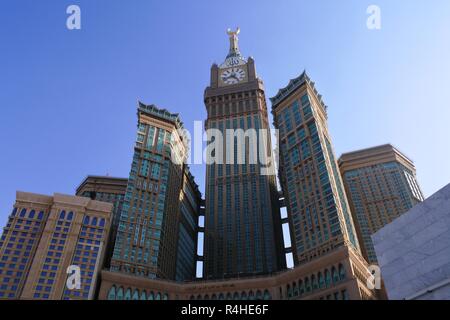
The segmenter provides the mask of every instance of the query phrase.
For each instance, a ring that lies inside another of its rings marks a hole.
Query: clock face
[[[245,72],[243,69],[239,68],[232,68],[225,71],[221,74],[221,78],[224,83],[229,85],[234,84],[236,84],[244,80],[245,76]]]

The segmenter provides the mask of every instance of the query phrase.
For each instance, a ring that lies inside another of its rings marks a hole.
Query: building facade
[[[372,237],[379,265],[381,269],[381,274],[389,299],[394,300],[450,300],[450,240],[450,184],[449,184],[424,201],[418,204],[376,232]]]
[[[343,246],[325,255],[322,261],[314,260],[296,268],[264,276],[235,278],[227,280],[198,280],[193,282],[183,283],[150,279],[138,279],[125,274],[102,271],[102,282],[99,294],[99,300],[372,300],[377,299],[377,291],[368,289],[366,285],[369,275],[367,271],[367,265],[363,258],[347,247]]]
[[[201,205],[202,201],[201,194],[195,181],[187,166],[184,169],[183,185],[180,194],[179,224],[178,237],[175,281],[182,281],[193,280],[196,274],[197,254],[197,236],[199,229],[199,216],[201,213]]]
[[[148,278],[175,279],[177,275],[177,260],[182,261],[178,254],[179,234],[196,244],[196,233],[183,232],[183,219],[184,215],[180,213],[180,194],[188,189],[182,187],[187,176],[185,162],[188,150],[188,139],[183,132],[183,125],[178,116],[156,106],[139,103],[138,110],[138,129],[132,164],[117,233],[111,264],[111,270]],[[191,220],[198,221],[198,213],[194,204],[193,209],[186,214]],[[196,246],[184,247],[180,250],[190,250],[196,254]],[[180,273],[185,277],[185,271]]]
[[[128,180],[124,178],[118,178],[106,176],[87,176],[76,190],[76,195],[78,196],[87,197],[93,200],[112,203],[113,205],[113,210],[111,230],[106,249],[104,264],[101,268],[110,268],[110,264],[115,241],[117,233],[118,225],[122,208],[127,185]]]
[[[371,238],[371,235],[423,200],[423,196],[416,179],[416,170],[412,161],[391,145],[383,145],[371,148],[343,154],[339,160],[339,166],[344,183],[360,244],[362,253],[368,262],[377,263],[376,255]]]
[[[314,84],[304,72],[297,78],[290,81],[287,87],[281,89],[275,97],[271,98],[275,126],[279,131],[279,176],[288,211],[294,264],[299,265],[318,258],[325,254],[342,246],[347,246],[356,252],[360,252],[358,241],[343,185],[335,158],[327,125],[327,109],[316,89]]]
[[[205,229],[204,272],[205,278],[215,278],[232,277],[241,274],[256,274],[269,273],[285,268],[285,261],[281,225],[276,186],[275,171],[271,169],[272,154],[266,103],[263,82],[256,74],[255,63],[252,58],[244,59],[239,50],[237,34],[239,30],[235,32],[229,31],[230,49],[225,61],[220,65],[214,64],[211,69],[211,85],[205,89],[204,100],[208,116],[205,125],[208,134],[209,146],[218,142],[219,136],[223,138],[222,146],[215,145],[216,149],[207,154],[205,201]],[[209,132],[219,132],[218,137]],[[265,130],[265,135],[261,133],[260,129]],[[266,174],[260,174],[266,169]]]
[[[50,196],[21,192],[17,192],[16,202],[0,241],[0,298],[17,299],[50,299],[54,300],[83,299],[95,299],[99,272],[103,263],[105,252],[104,248],[108,239],[112,217],[112,204],[91,200],[86,198],[57,194]],[[80,286],[68,287],[67,283],[71,274],[69,267],[74,267],[78,269],[80,277]]]

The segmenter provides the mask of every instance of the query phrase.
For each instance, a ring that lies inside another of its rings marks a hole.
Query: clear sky
[[[450,182],[450,0],[423,1],[378,0],[320,1],[229,1],[59,0],[2,0],[0,7],[0,102],[1,114],[0,137],[1,144],[0,171],[0,226],[4,225],[14,202],[16,190],[48,194],[56,192],[71,194],[86,175],[91,174],[127,177],[130,168],[137,121],[136,110],[138,100],[148,104],[153,103],[180,114],[188,129],[192,129],[194,120],[204,120],[206,116],[202,93],[208,84],[210,67],[213,62],[223,62],[228,49],[227,27],[241,27],[240,48],[244,56],[254,56],[259,76],[264,80],[268,99],[306,68],[329,108],[329,123],[336,154],[386,143],[393,143],[416,163],[419,182],[427,197]],[[66,27],[66,9],[71,3],[81,7],[82,30],[69,31]],[[376,3],[381,9],[381,30],[370,30],[366,27],[367,7]],[[193,166],[193,172],[202,191],[204,184],[204,166]]]

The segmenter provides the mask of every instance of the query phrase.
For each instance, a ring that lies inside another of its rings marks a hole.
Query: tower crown
[[[230,27],[227,31],[228,37],[229,35],[230,46],[228,56],[227,54],[226,59],[220,66],[220,68],[225,68],[246,64],[247,62],[241,54],[239,49],[238,42],[238,35],[240,32],[240,28],[238,27],[235,32],[230,29]]]
[[[230,44],[230,48],[229,53],[227,56],[227,58],[234,56],[240,57],[241,55],[239,51],[238,42],[238,35],[240,32],[240,28],[238,27],[236,31],[233,31],[229,28],[227,31],[228,37],[229,35]]]

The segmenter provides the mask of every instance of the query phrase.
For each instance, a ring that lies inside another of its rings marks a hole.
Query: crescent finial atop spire
[[[246,59],[242,56],[239,50],[238,41],[238,35],[240,32],[240,28],[238,27],[235,32],[234,30],[233,32],[230,28],[227,29],[227,33],[229,37],[230,43],[230,47],[228,55],[227,54],[225,61],[218,67],[222,68],[226,68],[244,64],[246,63]]]
[[[230,48],[229,53],[227,57],[237,56],[241,56],[238,45],[238,34],[240,33],[240,29],[239,27],[235,30],[237,31],[233,31],[229,28],[227,29],[227,33],[229,37],[230,41]]]

